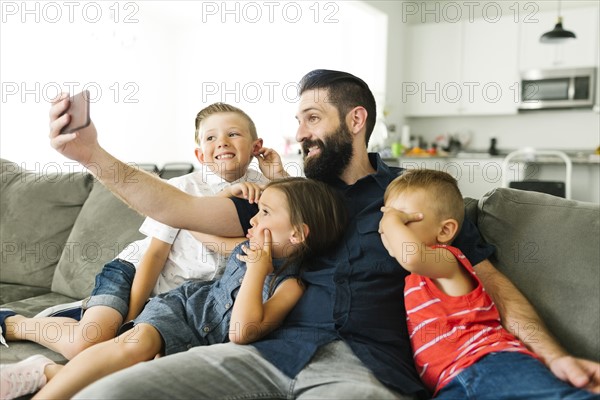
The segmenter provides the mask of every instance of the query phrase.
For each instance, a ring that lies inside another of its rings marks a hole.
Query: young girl
[[[116,338],[88,348],[73,359],[57,373],[60,366],[53,364],[45,366],[44,373],[48,382],[36,396],[43,398],[70,398],[81,389],[101,377],[143,361],[150,360],[159,354],[170,354],[186,350],[193,346],[206,345],[231,341],[242,344],[257,340],[276,328],[299,300],[305,290],[298,271],[303,259],[318,254],[336,242],[343,234],[346,216],[345,207],[340,198],[323,183],[302,178],[289,178],[272,182],[266,186],[258,201],[259,211],[251,220],[246,242],[237,247],[232,254],[221,279],[210,282],[186,282],[180,287],[151,300],[133,324],[132,328]],[[248,194],[247,187],[239,183],[231,188],[232,195]],[[35,373],[35,371],[18,371],[22,373]]]

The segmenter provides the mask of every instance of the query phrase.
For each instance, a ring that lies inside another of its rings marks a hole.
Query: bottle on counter
[[[497,144],[497,139],[495,138],[491,138],[490,141],[490,146],[488,150],[488,153],[493,156],[498,155],[499,153],[498,149],[496,148]]]

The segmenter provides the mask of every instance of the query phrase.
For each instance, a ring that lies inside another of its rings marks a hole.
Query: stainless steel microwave
[[[594,104],[596,68],[571,68],[573,69],[533,70],[527,71],[521,74],[521,91],[520,110],[531,110],[565,108],[592,108]]]

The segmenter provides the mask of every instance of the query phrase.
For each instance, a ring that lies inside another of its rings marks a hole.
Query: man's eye
[[[314,115],[311,115],[309,118],[310,123],[311,122],[314,122],[318,120],[318,117]]]

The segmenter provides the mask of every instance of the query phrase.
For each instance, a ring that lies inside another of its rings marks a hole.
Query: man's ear
[[[361,106],[357,106],[350,111],[347,115],[346,119],[347,125],[350,131],[355,135],[359,133],[365,129],[368,113],[365,108]]]
[[[202,164],[204,163],[204,155],[201,149],[202,148],[196,147],[194,151],[195,155],[197,160]]]
[[[300,232],[296,229],[293,231],[291,236],[290,237],[290,242],[293,244],[299,244],[305,241],[307,236],[309,235],[309,230],[310,232],[308,225],[304,224],[302,224],[302,232]]]
[[[455,236],[459,228],[459,224],[457,220],[453,219],[447,219],[442,221],[439,232],[438,231],[437,242],[444,244],[449,244]]]
[[[252,143],[252,155],[255,156],[257,155],[259,150],[263,147],[263,139],[261,138],[259,138]]]

